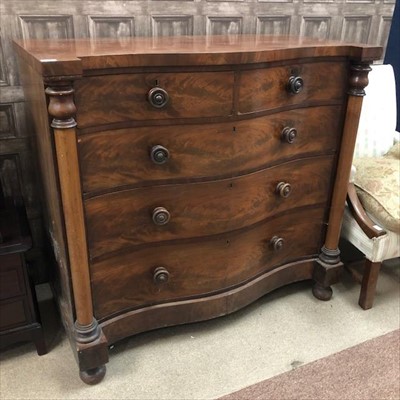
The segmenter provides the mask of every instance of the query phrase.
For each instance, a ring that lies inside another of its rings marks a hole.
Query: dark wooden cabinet
[[[35,292],[28,275],[23,253],[31,247],[31,241],[27,225],[27,221],[23,210],[9,206],[0,209],[0,230],[1,234],[0,247],[0,346],[3,347],[12,343],[23,341],[34,341],[39,356],[47,353],[42,328],[39,317]]]
[[[96,383],[104,376],[109,344],[135,333],[166,326],[209,319],[235,311],[280,286],[300,280],[314,279],[313,294],[326,301],[332,296],[330,285],[336,281],[342,265],[337,246],[359,115],[370,63],[381,56],[381,48],[305,39],[240,36],[234,39],[221,37],[137,38],[123,41],[105,40],[75,40],[20,41],[15,46],[37,136],[47,210],[48,227],[58,265],[59,302],[64,324],[76,349],[81,378],[88,383]]]

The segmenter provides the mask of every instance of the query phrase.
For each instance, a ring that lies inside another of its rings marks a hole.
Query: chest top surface
[[[36,70],[45,77],[65,75],[81,75],[83,71],[100,69],[155,66],[226,65],[260,63],[303,58],[326,57],[347,57],[359,61],[371,61],[380,58],[382,49],[376,46],[364,45],[299,37],[281,37],[246,35],[241,35],[236,37],[220,36],[184,36],[151,38],[145,37],[139,37],[123,39],[73,39],[21,40],[15,42],[17,53]]]

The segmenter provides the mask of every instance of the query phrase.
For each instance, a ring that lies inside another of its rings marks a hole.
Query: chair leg
[[[365,310],[369,309],[372,307],[375,295],[378,276],[381,266],[382,262],[373,262],[367,259],[366,258],[365,265],[365,269],[363,274],[363,278],[361,286],[361,290],[359,300],[359,305]]]

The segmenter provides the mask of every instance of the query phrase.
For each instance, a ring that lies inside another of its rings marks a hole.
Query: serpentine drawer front
[[[151,305],[209,294],[234,287],[280,265],[306,257],[315,257],[320,248],[324,214],[324,208],[315,208],[306,211],[290,212],[275,218],[270,218],[244,230],[210,237],[196,239],[185,242],[161,243],[143,248],[139,246],[128,251],[92,264],[91,269],[95,316],[100,319],[145,305]],[[164,280],[157,276],[159,269],[166,271]],[[305,235],[305,230],[311,233]],[[134,284],[141,281],[141,285]]]
[[[62,319],[76,352],[81,379],[89,384],[99,382],[105,373],[109,345],[132,334],[171,325],[203,320],[234,312],[281,285],[312,278],[314,296],[326,301],[333,295],[329,285],[337,281],[342,265],[337,247],[360,109],[370,62],[380,57],[380,48],[301,39],[243,36],[232,38],[222,37],[134,38],[129,41],[51,40],[17,42],[15,46],[35,129],[47,208],[48,228],[58,266],[58,295]]]
[[[166,180],[178,182],[190,178],[202,179],[215,176],[224,177],[239,175],[292,159],[313,155],[332,154],[336,151],[340,135],[342,106],[325,106],[319,107],[301,108],[257,118],[229,123],[183,125],[153,126],[111,130],[79,136],[78,143],[83,189],[85,193],[93,192],[98,193],[124,187],[132,187],[151,184]]]
[[[321,205],[326,206],[330,186],[333,157],[318,157],[293,161],[244,176],[227,179],[185,184],[152,186],[121,191],[92,198],[85,201],[89,254],[93,258],[141,244],[171,240],[187,239],[233,231],[253,225],[274,215],[292,209],[306,206]]]

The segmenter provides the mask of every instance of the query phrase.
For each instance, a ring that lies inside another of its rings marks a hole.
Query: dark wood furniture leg
[[[92,385],[99,383],[104,377],[106,373],[106,368],[105,364],[100,366],[92,369],[81,371],[79,373],[80,378],[83,382],[87,384]]]
[[[365,310],[372,308],[373,303],[375,295],[377,282],[379,273],[381,266],[382,262],[373,262],[367,259],[366,258],[364,272],[361,286],[361,290],[359,300],[359,305]]]

